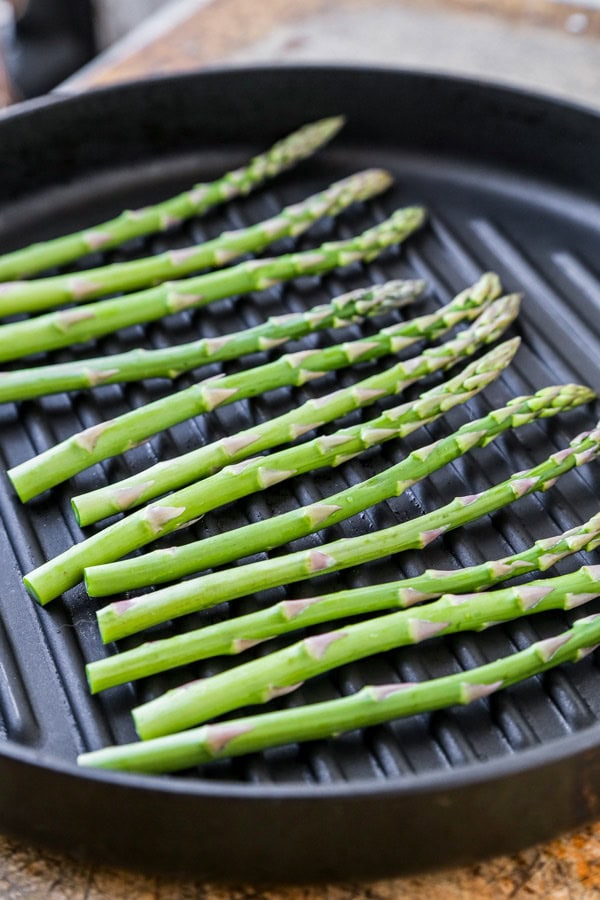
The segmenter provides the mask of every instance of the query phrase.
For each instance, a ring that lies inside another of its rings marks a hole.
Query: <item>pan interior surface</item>
[[[506,291],[523,292],[522,314],[510,334],[522,337],[521,350],[505,374],[476,398],[401,442],[396,440],[336,468],[304,476],[217,511],[168,540],[181,543],[260,520],[353,485],[491,408],[552,383],[575,380],[600,391],[600,197],[589,190],[588,179],[537,153],[545,126],[551,139],[562,109],[552,103],[478,85],[384,72],[316,69],[212,73],[108,91],[44,105],[0,122],[6,140],[0,158],[13,158],[13,178],[1,182],[0,247],[5,250],[104,220],[122,209],[144,205],[235,167],[284,131],[291,114],[283,105],[286,86],[295,102],[291,127],[329,113],[345,112],[349,127],[328,148],[258,192],[173,229],[83,261],[72,268],[130,259],[188,245],[261,219],[359,169],[377,165],[391,170],[395,185],[386,194],[320,223],[299,239],[279,242],[276,252],[312,247],[359,232],[405,204],[424,204],[430,213],[427,227],[371,265],[354,264],[323,278],[306,278],[134,328],[32,363],[107,355],[137,346],[156,347],[241,329],[283,312],[305,310],[349,289],[394,277],[425,277],[430,288],[417,312],[433,310],[488,270],[498,271]],[[69,508],[70,497],[141,470],[149,465],[265,420],[307,399],[355,380],[356,372],[343,370],[299,388],[281,389],[194,419],[86,472],[26,505],[16,501],[5,470],[77,431],[166,394],[174,388],[160,379],[0,406],[0,556],[4,565],[0,600],[0,735],[13,761],[22,747],[27,769],[74,765],[78,752],[135,739],[129,710],[171,687],[241,662],[213,659],[90,698],[83,665],[117,648],[103,648],[96,627],[95,608],[80,586],[42,610],[24,593],[22,575],[95,529],[79,530]],[[458,793],[498,766],[497,793],[514,774],[543,793],[528,757],[542,750],[566,766],[579,735],[593,764],[565,797],[555,823],[530,824],[513,841],[538,840],[558,828],[571,827],[596,812],[582,800],[585,785],[598,792],[600,681],[597,653],[572,666],[563,667],[469,705],[353,732],[333,741],[296,745],[206,766],[171,778],[130,780],[144,796],[200,797],[238,796],[251,805],[262,788],[272,804],[307,791],[314,834],[331,787],[355,801],[346,838],[359,828],[360,797],[376,796],[398,814],[404,796],[422,794],[423,813],[415,829],[429,828],[438,808],[428,808],[428,783]],[[411,552],[307,583],[267,592],[154,629],[157,638],[291,598],[410,576],[425,568],[455,568],[495,559],[582,522],[599,510],[600,480],[594,464],[564,476],[554,488],[443,537],[421,553]],[[544,458],[597,421],[598,404],[512,432],[446,467],[407,493],[293,545],[294,549],[382,529],[502,480]],[[576,615],[559,612],[534,616],[478,633],[465,633],[382,654],[321,677],[276,702],[280,708],[347,695],[367,683],[418,681],[482,664],[561,631]],[[306,878],[378,874],[464,859],[512,845],[498,836],[477,848],[415,861],[386,849],[366,863],[363,853],[328,866],[324,848],[312,870],[302,844],[274,869],[280,879],[308,865]],[[564,107],[565,130],[579,146],[600,138],[598,118]],[[231,372],[275,357],[265,353],[179,377],[177,389],[220,371]],[[356,339],[411,312],[405,310],[393,317],[344,328],[334,338]],[[66,137],[56,143],[57,121],[79,130],[80,141],[65,172]],[[484,118],[481,148],[456,134],[475,112]],[[233,841],[229,863],[235,877],[252,875],[252,864]],[[123,791],[128,779],[107,774],[90,776],[89,783]],[[159,864],[190,867],[191,853],[171,848]],[[349,86],[361,101],[372,83],[381,85],[373,109],[348,100]],[[206,874],[223,874],[225,851],[198,862]],[[555,568],[561,574],[599,558],[582,552]],[[295,343],[291,349],[333,344],[333,332]],[[267,852],[259,835],[253,838],[258,877]],[[4,814],[5,827],[27,835],[26,822]],[[169,97],[173,100],[171,124],[157,124],[155,113],[163,113]],[[81,807],[84,779],[79,775],[70,783]],[[452,86],[459,116],[453,124],[447,107]],[[124,134],[123,149],[112,155],[117,125]],[[120,857],[107,837],[99,855]],[[362,364],[364,377],[390,363]],[[35,157],[45,171],[28,179]],[[516,127],[524,146],[507,145]],[[382,113],[394,113],[386,139]],[[35,837],[49,838],[50,827],[41,823]],[[260,101],[259,89],[271,91],[269,105]],[[249,653],[258,657],[272,648],[267,644]],[[525,110],[538,111],[538,122],[526,119]],[[600,611],[600,603],[590,603],[585,614]],[[100,123],[108,121],[106,147]],[[414,123],[419,137],[405,138]]]

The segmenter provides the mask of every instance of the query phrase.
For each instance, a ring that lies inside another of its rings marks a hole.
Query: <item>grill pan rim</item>
[[[107,103],[115,97],[124,98],[138,95],[141,100],[148,92],[166,90],[173,93],[185,91],[185,85],[199,81],[207,82],[233,79],[242,85],[248,79],[276,79],[280,75],[296,80],[309,78],[336,80],[348,78],[395,79],[421,87],[429,84],[435,89],[463,89],[470,94],[480,92],[484,98],[500,105],[507,102],[522,102],[534,109],[566,115],[576,115],[583,121],[594,121],[597,128],[600,123],[600,108],[541,90],[508,83],[501,83],[458,74],[449,75],[437,70],[417,70],[387,65],[328,63],[300,63],[290,64],[232,64],[225,66],[208,66],[198,71],[191,70],[180,73],[160,73],[113,84],[93,86],[79,93],[60,86],[48,95],[30,99],[0,111],[0,129],[32,116],[80,107],[85,101]],[[352,118],[348,116],[343,132],[343,136],[356,139]],[[286,129],[280,125],[273,133],[279,137]],[[595,181],[596,192],[600,201],[600,188]],[[261,146],[269,139],[261,134]],[[290,127],[299,127],[305,120],[301,120]],[[327,111],[322,115],[335,115],[335,111]]]
[[[155,73],[129,79],[124,82],[91,85],[82,89],[70,87],[68,82],[55,88],[47,95],[25,100],[1,111],[0,118],[6,118],[56,102],[76,101],[85,96],[101,96],[130,88],[143,90],[147,87],[157,83],[167,85],[171,83],[180,84],[188,79],[209,78],[233,74],[241,77],[257,74],[291,73],[295,75],[325,74],[329,76],[345,75],[364,72],[373,75],[389,75],[404,79],[449,82],[469,88],[475,87],[498,95],[503,93],[545,103],[571,111],[575,111],[600,118],[600,108],[582,100],[571,100],[565,96],[546,91],[538,87],[534,89],[512,82],[489,80],[459,73],[450,74],[434,67],[423,69],[414,69],[388,64],[357,63],[349,64],[341,62],[319,63],[297,61],[292,64],[275,61],[267,64],[255,63],[229,63],[225,65],[208,65],[197,71]]]
[[[451,771],[430,771],[423,773],[398,776],[380,784],[369,779],[355,780],[351,782],[314,785],[309,784],[251,785],[240,782],[216,782],[202,779],[186,780],[170,776],[158,776],[98,769],[88,769],[50,757],[30,748],[9,742],[0,742],[0,768],[2,757],[60,775],[103,782],[113,782],[120,787],[132,787],[143,790],[150,789],[169,794],[188,794],[206,797],[223,796],[236,799],[283,800],[318,798],[324,794],[328,797],[339,798],[350,795],[395,794],[410,795],[442,789],[449,791],[466,785],[485,782],[492,778],[504,779],[521,772],[535,770],[597,750],[600,764],[600,723],[575,734],[571,734],[552,742],[523,750],[517,755],[454,767]]]

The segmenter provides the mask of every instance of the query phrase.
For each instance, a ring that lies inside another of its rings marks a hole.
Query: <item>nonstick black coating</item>
[[[328,494],[383,468],[412,448],[517,395],[569,378],[600,388],[600,182],[598,178],[600,119],[595,113],[519,92],[443,77],[373,69],[278,68],[216,71],[131,84],[65,99],[48,99],[8,112],[0,122],[0,248],[7,249],[102,220],[127,206],[140,205],[221,173],[305,121],[340,112],[348,116],[347,128],[329,148],[260,192],[175,231],[107,254],[111,261],[182,245],[259,218],[363,166],[386,166],[397,179],[387,196],[357,208],[279,250],[351,234],[406,203],[426,203],[432,215],[427,229],[368,268],[356,266],[323,279],[309,279],[104,339],[78,352],[89,356],[235,329],[283,309],[304,309],[346,289],[391,276],[417,275],[428,278],[432,290],[422,309],[435,308],[487,269],[497,269],[507,289],[525,292],[523,315],[514,330],[524,341],[514,365],[486,394],[422,433],[339,468],[296,481],[209,516],[194,527],[196,536],[235,526]],[[68,497],[271,415],[353,377],[345,372],[303,389],[279,391],[179,427],[22,508],[2,474],[0,496],[3,585],[0,598],[0,827],[7,832],[105,862],[227,879],[279,882],[376,877],[471,861],[542,840],[597,816],[600,781],[600,676],[596,655],[469,706],[354,733],[335,741],[281,749],[175,777],[150,778],[78,770],[73,761],[80,750],[132,739],[131,705],[185,679],[218,670],[218,660],[89,699],[83,672],[84,662],[102,653],[92,605],[78,588],[42,611],[25,595],[20,574],[82,537],[69,512]],[[312,543],[383,527],[488,485],[541,458],[596,422],[597,405],[510,435],[444,470],[404,497],[310,539]],[[280,703],[317,700],[351,692],[367,681],[419,679],[480,664],[559,630],[569,617],[558,613],[387,654],[321,678]],[[555,489],[453,534],[427,550],[426,565],[458,566],[493,558],[582,521],[598,509],[598,468],[592,466],[564,478]],[[1,471],[82,427],[168,392],[168,385],[157,381],[0,408]],[[416,553],[315,581],[318,591],[416,573],[423,565]],[[236,605],[244,611],[287,595],[284,589]],[[579,553],[561,572],[598,557]],[[306,585],[288,589],[287,596],[303,596],[316,588]]]

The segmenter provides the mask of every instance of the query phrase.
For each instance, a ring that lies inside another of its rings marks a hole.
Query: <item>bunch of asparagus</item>
[[[400,353],[417,342],[437,340],[456,326],[466,326],[452,338],[330,394],[315,396],[290,412],[71,501],[80,526],[141,506],[28,574],[24,580],[28,591],[43,605],[84,578],[90,596],[102,596],[180,579],[312,534],[404,492],[435,471],[509,430],[592,401],[594,392],[581,385],[555,385],[516,399],[424,446],[364,482],[273,518],[178,547],[124,559],[127,554],[195,521],[207,511],[324,466],[337,466],[373,447],[407,435],[474,397],[499,376],[517,351],[519,339],[507,340],[466,365],[459,373],[365,422],[275,449],[459,364],[499,338],[518,314],[519,296],[501,296],[499,278],[490,272],[434,313],[410,318],[355,341],[292,353],[233,375],[210,379],[82,432],[13,468],[8,475],[23,502],[177,423],[227,404],[285,386],[301,386],[330,372]],[[368,655],[445,634],[475,629],[549,609],[572,609],[600,595],[600,566],[584,566],[571,574],[485,592],[513,576],[546,570],[565,556],[600,545],[599,514],[582,525],[511,556],[456,571],[428,570],[415,578],[296,600],[140,646],[88,664],[87,675],[93,692],[212,656],[234,654],[297,629],[368,613],[368,620],[309,636],[287,648],[168,693],[136,708],[132,714],[142,743],[83,754],[81,764],[157,772],[170,771],[287,742],[312,739],[455,703],[466,703],[586,653],[600,641],[599,617],[582,618],[563,634],[472,671],[417,684],[374,685],[341,700],[196,727],[218,715],[288,693],[309,678]],[[422,207],[407,207],[356,237],[269,259],[232,262],[286,237],[299,236],[317,221],[382,193],[392,181],[386,171],[370,170],[351,176],[262,222],[193,247],[145,259],[27,281],[14,281],[141,235],[163,230],[254,188],[313,153],[339,130],[342,120],[334,117],[302,128],[238,170],[147,209],[127,212],[101,226],[0,256],[0,314],[51,312],[0,325],[0,361],[79,344],[114,331],[303,275],[318,274],[359,261],[368,262],[405,239],[425,221]],[[600,456],[600,424],[535,466],[483,491],[384,530],[195,577],[150,593],[116,601],[98,611],[99,632],[107,643],[168,620],[265,589],[317,577],[410,548],[423,549],[440,536],[536,491],[548,490],[561,475]],[[305,313],[280,316],[243,331],[158,350],[139,349],[106,357],[18,369],[0,374],[0,401],[19,401],[58,392],[158,377],[172,379],[189,370],[281,346],[285,342],[391,311],[419,299],[425,285],[418,281],[397,281],[352,292]],[[129,295],[98,300],[118,291]]]
[[[40,603],[45,604],[81,580],[85,567],[119,558],[195,520],[209,510],[322,466],[336,465],[377,444],[396,436],[399,425],[414,419],[410,409],[394,410],[368,423],[339,431],[264,457],[260,456],[226,468],[160,499],[105,528],[29,573],[25,578],[26,588]],[[254,429],[250,437],[258,443],[260,438],[275,431],[278,438],[270,444],[293,438],[354,410],[363,408],[386,396],[394,395],[429,374],[449,366],[472,354],[486,342],[496,339],[513,320],[518,310],[510,296],[504,301],[498,301],[482,314],[476,323],[453,340],[344,389],[310,400],[297,410]],[[281,434],[282,420],[286,430]]]
[[[340,591],[330,594],[294,600],[285,600],[274,606],[165,639],[152,641],[88,664],[86,669],[90,688],[93,693],[195,661],[221,655],[236,655],[262,642],[303,628],[393,608],[406,609],[450,592],[459,593],[482,591],[503,581],[538,570],[543,572],[560,560],[581,550],[591,551],[600,544],[600,513],[587,522],[557,536],[540,540],[526,550],[504,558],[456,570],[427,570],[421,575],[399,581]],[[466,628],[474,622],[466,602],[461,604],[450,603],[451,614]],[[530,584],[522,589],[535,605],[548,595]],[[435,603],[420,607],[418,614],[420,621],[428,621],[433,612],[435,621]],[[480,598],[482,610],[493,609],[484,595]],[[87,574],[95,573],[92,567]]]
[[[418,683],[397,683],[368,685],[355,694],[339,699],[211,724],[140,742],[105,748],[78,756],[79,765],[151,773],[173,772],[222,758],[241,755],[284,744],[335,737],[347,731],[379,724],[397,718],[479,700],[501,689],[565,663],[578,661],[600,645],[600,616],[595,614],[576,621],[572,627],[550,639],[539,641],[512,656],[463,672]]]
[[[190,190],[155,205],[136,210],[127,210],[116,218],[80,232],[66,235],[5,254],[0,257],[0,281],[5,282],[30,276],[49,268],[71,262],[100,249],[105,250],[119,246],[135,238],[167,230],[189,218],[199,215],[238,196],[244,196],[299,162],[309,157],[334,137],[344,125],[344,117],[337,116],[306,125],[275,144],[264,153],[255,157],[245,166],[227,173],[213,182],[197,184]],[[13,284],[7,290],[13,291]]]
[[[174,690],[134,709],[134,722],[144,743],[102,750],[81,756],[81,764],[158,772],[183,768],[227,755],[235,755],[287,742],[326,737],[400,716],[482,698],[521,679],[586,654],[600,642],[599,616],[578,620],[571,629],[509,658],[466,672],[418,684],[394,684],[364,688],[358,695],[340,700],[187,730],[216,716],[250,704],[263,703],[295,689],[311,677],[372,654],[454,632],[480,629],[493,624],[552,609],[572,609],[600,596],[600,566],[583,566],[574,573],[489,592],[484,588],[537,568],[544,570],[581,549],[592,550],[600,544],[600,514],[588,522],[557,537],[544,539],[520,554],[454,572],[431,571],[404,581],[281,603],[276,607],[143,646],[88,665],[88,678],[94,691],[213,655],[239,653],[260,642],[300,628],[358,614],[400,606],[401,611],[311,636],[282,650]],[[600,455],[600,425],[538,465],[475,496],[456,499],[446,507],[373,535],[337,541],[319,548],[231,569],[159,593],[111,605],[98,613],[106,639],[118,637],[158,621],[271,586],[334,571],[410,547],[425,547],[443,533],[534,491],[549,489],[561,474]],[[513,425],[524,415],[527,401],[512,405]],[[494,418],[507,425],[509,407]],[[408,458],[405,465],[410,469],[416,460]],[[443,593],[454,588],[461,593]]]
[[[387,529],[322,545],[317,549],[304,550],[193,579],[147,594],[116,602],[100,610],[97,615],[104,641],[115,640],[153,625],[223,602],[265,589],[308,579],[317,574],[331,573],[408,549],[422,549],[450,530],[473,521],[535,491],[546,490],[563,474],[580,465],[596,459],[600,450],[600,424],[596,429],[579,436],[567,449],[551,455],[542,463],[476,495],[456,498],[446,506]],[[589,393],[573,397],[568,390],[557,407],[536,406],[535,398],[526,398],[513,409],[500,410],[500,417],[512,418],[512,425],[517,424],[521,415],[527,421],[539,414],[552,415],[560,409],[589,400]],[[414,482],[412,476],[420,451],[396,467],[393,493],[400,493]],[[219,562],[241,555],[235,548],[235,538],[230,533],[227,544],[217,556]],[[483,440],[476,429],[466,441],[462,440],[464,434],[453,436],[451,440],[466,448]],[[326,503],[331,519],[335,519],[334,503]],[[216,564],[215,553],[204,560],[211,566]],[[440,449],[434,446],[425,448],[426,454]],[[396,477],[401,466],[403,479]]]

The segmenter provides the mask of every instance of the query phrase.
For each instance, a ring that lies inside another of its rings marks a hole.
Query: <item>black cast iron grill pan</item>
[[[77,770],[74,761],[78,751],[133,738],[130,707],[184,680],[216,671],[228,662],[212,661],[89,698],[83,664],[102,653],[92,605],[79,587],[41,611],[23,592],[21,574],[82,537],[69,511],[69,497],[277,413],[352,377],[343,372],[304,389],[278,391],[182,425],[23,507],[14,499],[4,470],[79,429],[168,392],[164,381],[112,387],[0,407],[0,556],[4,567],[0,605],[0,827],[11,833],[105,862],[235,880],[286,881],[373,877],[464,862],[523,846],[584,822],[598,813],[600,778],[600,677],[597,655],[474,704],[350,734],[336,741],[289,747],[171,777],[153,778]],[[416,447],[513,396],[568,378],[600,388],[600,187],[598,177],[600,118],[592,112],[515,91],[449,78],[372,69],[278,68],[206,72],[121,86],[76,97],[46,99],[9,112],[0,122],[0,243],[3,250],[82,226],[220,174],[301,123],[342,111],[349,123],[334,144],[266,189],[175,230],[93,258],[95,264],[185,245],[259,218],[363,166],[387,166],[397,178],[392,192],[277,248],[305,247],[356,232],[405,203],[425,203],[432,214],[427,229],[368,268],[357,265],[322,279],[307,279],[108,337],[76,352],[88,356],[230,331],[286,309],[305,309],[346,289],[391,277],[424,276],[432,285],[426,307],[435,308],[487,269],[497,269],[507,289],[526,292],[519,325],[523,346],[512,368],[484,395],[425,431],[333,470],[296,480],[204,518],[180,541],[262,518],[359,481]],[[407,495],[310,539],[314,543],[390,525],[465,493],[479,490],[546,456],[598,419],[598,406],[529,427],[447,468]],[[281,705],[344,695],[368,681],[420,679],[483,663],[560,630],[569,617],[549,614],[475,635],[461,635],[371,659],[314,681]],[[462,566],[526,547],[532,540],[574,525],[597,511],[600,492],[596,468],[590,467],[566,476],[555,489],[453,534],[427,550],[427,566]],[[321,591],[413,574],[424,565],[415,553],[315,581]],[[236,611],[315,591],[306,585],[242,600]],[[225,608],[158,630],[160,635],[228,614]],[[594,559],[582,553],[559,571]],[[355,338],[375,327],[369,323],[344,335]],[[65,349],[52,358],[67,361],[74,353]]]

